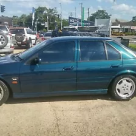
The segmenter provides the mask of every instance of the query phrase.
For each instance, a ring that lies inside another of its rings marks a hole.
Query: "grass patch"
[[[129,49],[130,47],[131,49],[136,51],[136,44],[130,43],[129,45]]]

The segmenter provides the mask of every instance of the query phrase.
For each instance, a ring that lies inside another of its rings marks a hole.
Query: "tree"
[[[104,10],[99,10],[97,11],[91,15],[88,19],[88,21],[93,21],[94,23],[95,19],[109,19],[110,17],[110,15]]]

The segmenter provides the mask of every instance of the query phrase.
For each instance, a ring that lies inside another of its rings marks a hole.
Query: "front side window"
[[[32,34],[32,30],[30,29],[26,29],[27,34]]]
[[[107,60],[106,55],[104,44],[103,42],[99,41],[81,41],[80,44],[80,61],[88,61],[103,60]]]
[[[107,43],[106,46],[107,48],[108,60],[117,60],[121,59],[121,56],[119,52]]]
[[[46,47],[45,50],[40,53],[39,52],[39,57],[43,63],[54,63],[69,62],[74,62],[75,60],[75,42],[71,41],[69,42],[60,42],[52,44]]]

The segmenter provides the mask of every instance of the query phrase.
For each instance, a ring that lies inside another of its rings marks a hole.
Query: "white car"
[[[13,27],[15,28],[10,28],[11,34],[12,32],[13,43],[19,46],[26,45],[27,48],[29,48],[33,46],[36,42],[37,38],[36,39],[36,34],[34,34],[34,33],[31,29],[27,28],[19,27]]]
[[[8,54],[13,53],[14,49],[14,46],[12,42],[12,36],[7,26],[3,25],[0,25],[0,54]]]

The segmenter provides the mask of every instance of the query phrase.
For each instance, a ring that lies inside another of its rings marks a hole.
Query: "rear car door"
[[[77,90],[89,90],[96,93],[100,91],[101,91],[104,93],[106,93],[108,86],[111,80],[122,68],[122,58],[120,52],[118,52],[115,48],[108,44],[104,44],[106,43],[103,41],[95,41],[97,40],[91,41],[79,41],[79,47],[78,47],[80,51],[78,56],[77,73]]]

